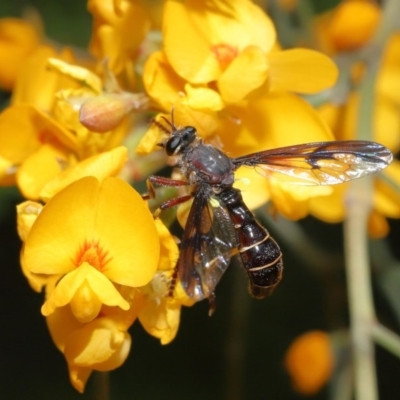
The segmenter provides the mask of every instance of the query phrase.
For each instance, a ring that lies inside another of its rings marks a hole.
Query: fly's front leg
[[[148,193],[141,195],[144,200],[155,198],[155,186],[174,187],[181,187],[189,185],[187,181],[173,179],[164,177],[156,176],[150,176],[147,180]],[[158,218],[161,212],[169,208],[176,206],[189,200],[194,196],[192,194],[188,194],[170,199],[162,203],[155,211],[153,215],[154,218]]]
[[[152,199],[156,197],[155,192],[155,186],[176,187],[184,186],[188,186],[188,182],[181,180],[177,180],[169,178],[157,176],[151,176],[146,180],[147,190],[148,188],[148,193],[142,194],[142,196],[143,200],[147,200]]]

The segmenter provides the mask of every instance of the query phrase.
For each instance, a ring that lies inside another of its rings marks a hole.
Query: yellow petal
[[[334,138],[328,126],[310,105],[298,96],[284,92],[266,93],[268,94],[248,102],[244,107],[230,107],[226,111],[235,117],[223,120],[218,130],[218,134],[227,153],[231,156],[237,156],[263,150],[296,144],[333,140]]]
[[[376,239],[381,239],[388,235],[390,228],[389,224],[386,218],[381,215],[381,214],[374,210],[372,210],[369,217],[368,222],[368,232],[371,238]]]
[[[34,273],[64,274],[73,270],[84,261],[92,260],[93,265],[113,282],[129,286],[142,286],[150,281],[156,270],[159,257],[159,242],[153,218],[141,196],[126,183],[116,178],[107,178],[100,183],[94,177],[87,177],[71,184],[51,199],[39,216],[32,228],[26,242],[24,256],[27,267]]]
[[[135,150],[137,154],[142,155],[146,155],[153,151],[161,149],[157,144],[161,142],[165,134],[159,127],[152,123],[149,128],[139,143]]]
[[[287,90],[307,94],[315,93],[331,87],[335,84],[338,76],[338,69],[332,60],[321,53],[312,50],[304,49],[292,49],[288,50],[272,52],[267,56],[269,64],[269,74],[271,90]]]
[[[83,324],[79,323],[73,316],[69,307],[64,307],[58,309],[46,319],[51,335],[59,350],[63,352],[68,363],[68,367],[72,384],[78,391],[83,392],[85,387],[86,382],[93,370],[104,371],[108,371],[119,367],[126,359],[129,353],[131,345],[131,339],[129,334],[124,330],[119,329],[119,324],[111,318],[106,317],[97,319],[89,323]]]
[[[194,83],[205,83],[216,79],[221,71],[220,66],[217,59],[211,51],[211,43],[198,32],[197,28],[192,22],[187,9],[183,3],[172,1],[166,1],[164,8],[163,37],[164,37],[164,48],[168,61],[179,76],[188,81]],[[180,21],[180,23],[175,23],[172,21]]]
[[[250,210],[254,210],[267,203],[270,198],[270,192],[266,183],[266,178],[260,174],[253,168],[245,167],[240,167],[235,174],[235,182],[234,186],[239,189],[240,189],[245,203]]]
[[[69,367],[69,371],[70,381],[72,385],[78,392],[83,394],[87,382],[93,370],[89,368],[85,368],[79,367],[75,365],[70,365],[72,366],[67,366]]]
[[[61,275],[51,275],[51,276],[43,274],[37,274],[30,271],[26,266],[24,260],[23,253],[22,249],[20,259],[21,269],[23,274],[28,281],[31,288],[38,293],[42,292],[43,288],[46,288],[46,292],[53,289],[61,277]]]
[[[85,325],[82,329],[76,331],[71,334],[66,344],[64,352],[66,358],[69,363],[81,367],[91,368],[105,371],[114,369],[120,366],[125,360],[129,352],[131,343],[130,335],[126,332],[117,330],[112,321],[102,319],[94,321],[90,324]]]
[[[116,176],[120,171],[124,165],[127,159],[127,147],[121,146],[112,150],[90,157],[83,161],[61,172],[44,186],[40,193],[40,197],[45,201],[47,201],[57,193],[64,188],[75,181],[87,176],[94,176],[100,181],[101,181],[110,176]]]
[[[78,83],[67,77],[49,69],[47,65],[47,61],[49,57],[56,57],[68,62],[73,62],[74,58],[70,50],[67,48],[58,53],[52,46],[41,46],[33,53],[25,63],[19,75],[14,89],[12,95],[11,104],[15,105],[20,104],[30,104],[43,111],[50,113],[52,109],[55,99],[54,95],[59,89],[64,88],[77,87]]]
[[[204,87],[194,87],[189,84],[185,84],[185,91],[187,95],[186,100],[186,104],[191,108],[197,110],[205,110],[220,111],[224,106],[220,95],[214,90]]]
[[[93,32],[89,46],[90,52],[99,60],[108,59],[108,64],[111,70],[116,74],[120,74],[140,51],[139,47],[143,41],[149,29],[149,18],[142,4],[136,1],[126,1],[120,2],[120,6],[116,7],[116,3],[111,0],[90,0],[88,3],[88,9],[93,16],[94,20]],[[134,29],[132,29],[132,24],[134,20]]]
[[[13,87],[19,73],[23,67],[26,60],[39,44],[40,40],[40,36],[34,26],[29,23],[17,18],[4,18],[0,20],[0,54],[3,56],[0,64],[0,88],[7,90],[11,90]]]
[[[102,304],[120,307],[125,310],[129,309],[129,305],[118,292],[110,281],[103,274],[87,263],[83,263],[80,267],[64,276],[52,292],[42,307],[42,314],[46,316],[50,315],[58,307],[62,307],[71,302],[71,309],[75,317],[80,323],[89,322],[98,316]]]
[[[228,4],[224,1],[214,1],[212,5],[204,8],[204,3],[197,0],[190,0],[184,3],[169,1],[165,4],[163,29],[164,47],[168,60],[179,75],[192,83],[204,83],[216,80],[221,73],[229,63],[238,54],[246,47],[252,45],[260,47],[262,51],[267,52],[271,49],[275,41],[275,32],[272,22],[258,6],[248,1],[237,1]]]
[[[87,281],[85,281],[76,291],[73,296],[70,300],[70,304],[72,312],[79,322],[86,323],[91,321],[98,316],[102,306],[102,303],[96,294]],[[109,293],[110,285],[103,288]],[[110,284],[109,280],[107,283]]]
[[[26,159],[24,163],[20,167],[17,172],[17,184],[24,197],[34,200],[39,200],[39,195],[44,185],[54,178],[61,172],[61,162],[66,160],[66,154],[50,145],[42,145],[36,152]]]
[[[76,140],[72,134],[63,126],[43,112],[38,109],[26,104],[8,107],[0,115],[0,155],[17,165],[23,161],[43,144],[49,144],[59,147],[66,147],[72,150],[76,150]]]
[[[326,196],[320,197],[317,196],[310,199],[309,204],[309,213],[316,217],[320,219],[325,222],[332,223],[337,223],[342,221],[345,217],[346,212],[345,205],[345,196],[348,189],[348,184],[345,183],[331,187],[331,193]]]
[[[289,219],[296,220],[303,218],[309,213],[308,200],[314,196],[329,194],[333,190],[329,187],[308,187],[310,186],[303,187],[295,185],[289,185],[272,179],[268,181],[268,187],[270,192],[271,200],[273,201],[274,209],[284,216]]]
[[[24,242],[26,239],[31,229],[31,228],[37,217],[43,208],[43,205],[39,203],[31,201],[25,201],[17,206],[17,229],[20,239]]]
[[[161,340],[161,344],[167,344],[175,338],[179,327],[180,313],[181,306],[168,301],[168,299],[163,299],[160,304],[153,302],[149,302],[147,306],[139,315],[139,319],[144,329],[151,335]]]
[[[15,177],[16,168],[12,162],[0,156],[0,186],[15,186],[16,182]]]
[[[253,46],[248,46],[234,59],[220,77],[217,84],[223,100],[228,103],[235,103],[245,98],[248,94],[262,85],[265,81],[268,75],[268,62],[265,54],[260,48]]]
[[[102,82],[100,78],[95,74],[85,68],[79,66],[73,65],[58,59],[54,58],[49,58],[48,63],[49,69],[54,70],[71,78],[77,81],[82,86],[88,87],[91,90],[97,94],[100,94],[102,91]]]
[[[175,103],[179,93],[184,91],[185,80],[180,77],[172,68],[165,56],[164,52],[158,51],[150,55],[144,66],[143,77],[143,83],[146,91],[152,99],[155,102],[160,105],[163,110],[169,111]]]
[[[21,114],[25,117],[25,112],[26,108],[16,107],[9,107],[0,113],[0,152],[2,157],[13,164],[18,165],[28,156],[37,149],[38,149],[41,144],[36,133],[36,127],[29,118],[21,118]],[[22,142],[24,145],[20,146]]]
[[[161,220],[156,220],[155,222],[161,246],[160,257],[158,267],[158,271],[165,270],[171,270],[175,267],[179,254],[179,250],[175,239],[170,232],[162,222]]]
[[[398,190],[383,179],[378,178],[375,182],[374,201],[374,205],[376,210],[387,217],[394,218],[400,218],[400,196]],[[400,185],[400,163],[398,160],[394,160],[385,170],[383,174],[388,176],[394,183],[398,188]]]

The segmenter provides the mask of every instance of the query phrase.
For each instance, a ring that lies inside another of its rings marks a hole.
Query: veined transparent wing
[[[235,231],[226,209],[219,199],[210,194],[206,187],[199,187],[196,192],[192,206],[189,213],[182,240],[180,253],[177,265],[178,273],[181,283],[187,294],[196,301],[206,298],[213,294],[215,288],[229,264],[231,257],[237,250],[237,240]]]
[[[374,142],[350,140],[346,141],[322,142],[297,145],[268,150],[236,158],[232,160],[236,168],[244,165],[257,167],[258,172],[267,177],[295,184],[310,185],[329,185],[338,184],[376,172],[384,168],[390,164],[393,158],[392,153],[384,146]]]

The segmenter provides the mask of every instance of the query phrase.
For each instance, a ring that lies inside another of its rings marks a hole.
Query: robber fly
[[[168,156],[174,156],[178,167],[184,179],[180,180],[156,176],[151,176],[148,180],[150,197],[154,196],[154,186],[181,187],[185,186],[192,188],[187,194],[163,202],[155,213],[155,217],[165,209],[176,206],[193,198],[180,247],[180,253],[171,287],[171,295],[178,278],[189,297],[197,301],[207,298],[212,302],[216,286],[227,268],[232,256],[238,253],[249,278],[251,294],[257,298],[265,298],[271,294],[282,278],[283,267],[282,254],[278,245],[265,228],[259,223],[243,201],[240,190],[233,187],[235,171],[242,166],[256,167],[266,177],[283,178],[287,181],[304,185],[333,185],[364,176],[385,168],[392,160],[392,154],[387,148],[375,142],[351,140],[303,144],[262,151],[235,158],[231,158],[214,146],[204,143],[193,126],[176,127],[171,114],[171,121],[165,118],[168,128],[159,122],[154,122],[170,136],[158,146],[162,146]]]

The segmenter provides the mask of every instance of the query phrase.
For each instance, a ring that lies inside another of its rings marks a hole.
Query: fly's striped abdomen
[[[231,217],[235,227],[239,244],[239,252],[243,265],[247,272],[250,280],[250,290],[253,296],[257,298],[264,298],[270,295],[281,280],[283,268],[282,254],[278,245],[265,228],[259,224],[252,213],[247,207],[243,201],[240,191],[233,188],[229,188],[220,193],[219,197],[224,203]]]

